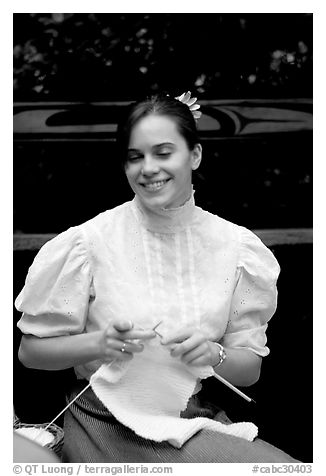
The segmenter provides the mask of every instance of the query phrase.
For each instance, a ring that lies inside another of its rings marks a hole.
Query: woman
[[[24,312],[18,324],[23,334],[19,354],[20,360],[28,367],[52,370],[74,367],[78,380],[69,396],[69,402],[103,368],[113,369],[102,388],[96,382],[66,411],[64,461],[79,462],[294,462],[291,457],[257,438],[251,442],[234,435],[208,429],[206,419],[201,429],[175,446],[161,438],[143,438],[160,425],[145,429],[147,413],[156,416],[167,404],[180,410],[183,405],[175,406],[174,392],[182,391],[175,386],[191,383],[192,395],[179,423],[202,414],[194,395],[200,391],[200,377],[207,377],[212,369],[234,385],[249,386],[258,380],[262,357],[268,354],[265,331],[276,306],[276,281],[280,269],[273,255],[253,233],[195,206],[192,185],[192,172],[199,167],[202,157],[202,149],[198,139],[193,111],[181,100],[190,100],[188,95],[179,99],[157,97],[132,105],[118,131],[118,145],[126,176],[135,196],[133,200],[103,213],[79,226],[71,228],[46,244],[40,251],[29,271],[25,286],[16,301],[17,309]],[[144,389],[151,395],[162,384],[160,391],[164,396],[157,409],[160,392],[148,402],[137,432],[132,422],[133,408],[125,416],[122,403],[126,397],[127,405],[133,405],[126,394],[137,395],[142,400]],[[116,383],[109,381],[117,363]],[[178,374],[178,385],[166,386]]]

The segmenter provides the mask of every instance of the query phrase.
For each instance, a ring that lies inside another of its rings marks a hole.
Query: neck
[[[192,191],[190,196],[184,204],[176,208],[166,208],[150,209],[143,204],[137,195],[135,197],[133,201],[134,210],[138,219],[148,230],[161,233],[175,233],[184,229],[191,224],[194,217],[195,206],[194,197],[194,191]]]

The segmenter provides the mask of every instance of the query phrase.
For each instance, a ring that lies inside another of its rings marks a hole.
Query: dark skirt
[[[114,416],[108,411],[96,396],[91,387],[70,406],[65,415],[64,430],[64,443],[62,461],[73,463],[79,462],[84,463],[297,463],[299,462],[272,445],[258,438],[251,442],[241,438],[210,430],[201,430],[187,441],[180,449],[176,448],[165,442],[158,443],[139,436],[116,420]],[[227,423],[231,423],[223,411],[214,412],[213,407],[205,409],[197,407],[196,402],[193,398],[181,417],[190,418],[197,416],[206,416]],[[87,385],[87,381],[78,381],[68,399],[70,401]]]

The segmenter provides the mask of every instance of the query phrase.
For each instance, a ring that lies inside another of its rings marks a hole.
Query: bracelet
[[[215,342],[213,343],[219,347],[219,362],[213,367],[217,367],[219,366],[225,361],[226,357],[226,353],[224,347],[219,343]]]

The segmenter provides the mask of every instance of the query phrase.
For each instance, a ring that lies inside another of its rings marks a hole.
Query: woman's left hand
[[[199,328],[183,328],[175,333],[172,337],[171,335],[161,341],[163,345],[168,346],[172,349],[170,352],[172,357],[180,357],[183,362],[187,364],[196,366],[207,365],[214,366],[218,364],[219,360],[219,354],[218,347],[211,341],[207,337]]]

